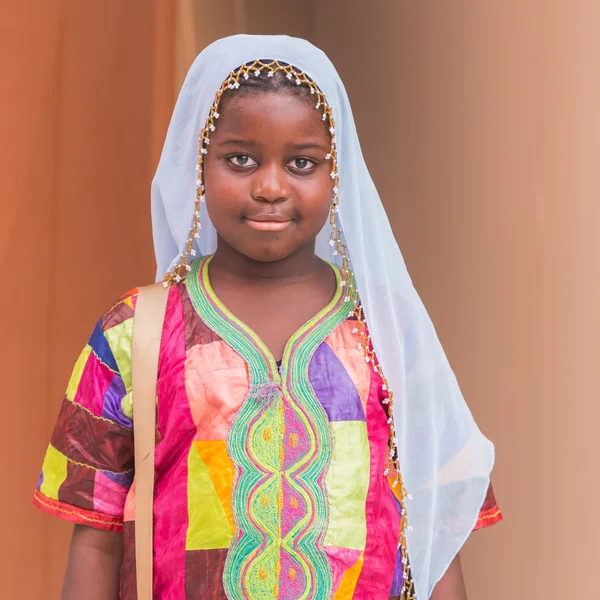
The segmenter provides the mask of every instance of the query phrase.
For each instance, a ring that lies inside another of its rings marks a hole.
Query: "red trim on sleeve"
[[[42,494],[39,490],[35,490],[33,501],[35,506],[39,509],[52,515],[77,524],[85,525],[108,531],[123,531],[123,522],[122,518],[83,509],[48,498]]]
[[[503,520],[503,515],[497,503],[492,485],[490,483],[487,494],[480,511],[478,520],[474,528],[474,530],[482,529],[493,525]]]
[[[474,529],[475,530],[486,528],[498,523],[504,519],[503,515],[497,503],[493,508],[487,509],[480,511],[479,517]]]

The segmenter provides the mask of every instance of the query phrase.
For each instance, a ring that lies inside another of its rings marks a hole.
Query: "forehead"
[[[224,100],[221,111],[221,116],[218,126],[212,135],[216,138],[232,134],[258,136],[262,138],[267,138],[274,135],[294,138],[300,136],[318,138],[323,141],[328,138],[328,126],[321,118],[321,112],[307,99],[285,90],[276,91],[252,91],[236,92]]]

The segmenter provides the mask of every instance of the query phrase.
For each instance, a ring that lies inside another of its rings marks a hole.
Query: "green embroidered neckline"
[[[229,311],[216,295],[210,283],[208,272],[211,257],[194,262],[187,283],[192,303],[203,321],[244,359],[248,366],[250,389],[231,425],[227,442],[228,453],[235,467],[232,503],[236,531],[227,556],[223,577],[224,588],[228,598],[238,600],[261,598],[277,599],[282,585],[297,598],[330,597],[333,583],[330,564],[324,549],[324,541],[329,521],[329,509],[325,481],[333,451],[333,438],[327,416],[309,381],[309,365],[315,351],[328,335],[353,313],[354,304],[343,295],[345,284],[338,269],[332,265],[336,278],[336,292],[329,304],[293,334],[286,344],[280,374],[273,355],[255,332]]]

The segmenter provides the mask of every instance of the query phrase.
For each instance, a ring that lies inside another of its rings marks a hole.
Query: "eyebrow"
[[[255,147],[259,144],[254,140],[234,139],[225,139],[218,144],[219,146],[232,145],[238,145]]]
[[[252,147],[256,147],[259,145],[257,141],[253,140],[243,139],[238,139],[230,138],[219,142],[218,146],[234,145],[241,146]],[[325,146],[322,144],[315,142],[306,142],[294,144],[290,147],[295,150],[302,150],[315,149],[327,151],[329,150],[329,147]]]
[[[308,142],[304,143],[295,144],[291,147],[296,150],[316,149],[328,151],[329,149],[330,148],[326,147],[319,143],[315,142]]]

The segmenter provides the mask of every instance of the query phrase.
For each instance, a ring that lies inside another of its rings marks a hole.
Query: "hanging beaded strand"
[[[403,585],[400,595],[401,599],[410,600],[415,600],[414,584],[409,564],[406,533],[413,530],[408,523],[408,516],[406,508],[407,500],[411,500],[412,496],[407,493],[400,471],[396,432],[393,415],[394,396],[375,353],[362,308],[359,302],[356,307],[354,313],[359,324],[352,332],[360,336],[361,340],[357,347],[364,349],[365,361],[370,364],[381,380],[382,389],[386,395],[382,402],[386,408],[387,420],[389,428],[389,448],[388,463],[384,472],[385,476],[392,478],[392,488],[399,488],[401,511],[400,534],[399,546],[403,568]]]
[[[353,331],[360,339],[359,347],[364,348],[365,360],[381,378],[382,388],[387,396],[383,401],[387,409],[389,432],[389,460],[384,474],[393,478],[392,488],[399,486],[401,501],[401,521],[399,546],[403,563],[404,586],[400,594],[407,600],[415,600],[414,589],[407,552],[406,532],[409,528],[405,501],[411,498],[406,492],[400,473],[397,446],[397,441],[393,417],[393,395],[375,354],[350,266],[349,254],[339,223],[338,213],[339,201],[339,179],[335,123],[331,108],[315,82],[304,73],[287,64],[281,64],[277,61],[265,62],[257,60],[231,72],[217,92],[205,124],[199,135],[196,194],[192,224],[184,250],[173,269],[165,274],[163,283],[165,287],[183,281],[191,269],[190,258],[195,256],[194,241],[200,237],[200,208],[205,199],[204,172],[204,160],[209,150],[211,133],[215,131],[219,117],[219,105],[224,94],[230,90],[238,90],[241,86],[240,81],[260,76],[265,71],[268,77],[273,77],[278,72],[284,72],[286,78],[299,86],[306,85],[315,101],[315,109],[322,111],[321,119],[329,125],[331,148],[325,159],[331,161],[331,177],[333,184],[333,193],[329,219],[332,230],[329,243],[333,250],[333,254],[340,256],[343,276],[341,285],[346,288],[346,301],[353,302],[354,308],[348,315],[356,317],[356,326]]]

